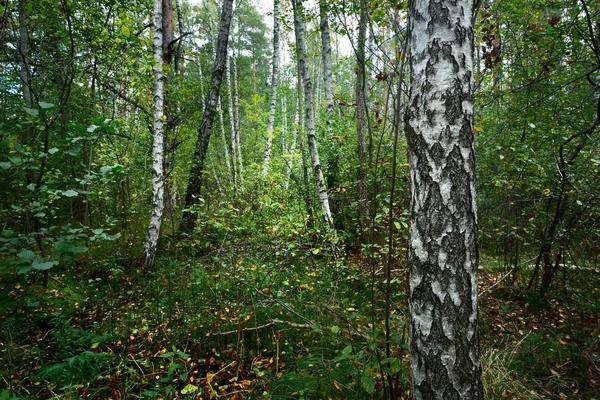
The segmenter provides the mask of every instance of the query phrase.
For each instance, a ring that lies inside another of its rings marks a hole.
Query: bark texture
[[[267,134],[264,157],[263,160],[263,168],[262,172],[263,176],[266,176],[268,172],[271,155],[273,139],[274,122],[276,109],[277,93],[279,58],[279,15],[280,13],[279,0],[275,0],[273,14],[274,18],[273,37],[272,75],[271,82],[270,105],[267,124]]]
[[[153,51],[155,64],[153,69],[154,83],[153,137],[152,160],[152,208],[145,246],[145,266],[150,266],[155,262],[156,251],[164,210],[164,170],[163,166],[164,158],[164,121],[163,117],[164,109],[164,85],[163,62],[163,0],[154,0],[153,23]]]
[[[183,219],[180,231],[188,234],[193,231],[197,215],[188,209],[196,203],[196,198],[200,195],[202,179],[205,168],[206,154],[208,146],[216,108],[219,97],[219,92],[225,67],[229,34],[233,11],[233,0],[224,0],[222,10],[217,41],[217,47],[214,65],[212,74],[210,91],[207,96],[206,103],[193,158],[186,194],[185,206],[186,210],[183,215]]]
[[[409,265],[409,301],[411,320],[411,342],[410,346],[412,382],[411,398],[431,400],[483,399],[483,394],[477,324],[477,277],[478,261],[473,118],[472,65],[473,39],[472,16],[472,0],[437,1],[433,0],[410,0],[409,5],[411,65],[411,91],[409,103],[407,130],[411,176],[411,217],[408,261]]]
[[[339,258],[341,255],[336,243],[337,239],[335,232],[335,226],[329,204],[329,199],[318,152],[314,115],[313,96],[312,82],[309,75],[306,57],[306,45],[303,21],[301,15],[301,1],[296,0],[292,0],[296,41],[299,74],[302,80],[304,93],[305,119],[308,141],[309,152],[319,200],[323,214],[324,220],[328,227],[333,230],[335,239],[332,242],[332,250],[335,258]]]
[[[328,8],[326,0],[319,0],[320,22],[322,57],[323,79],[325,94],[326,110],[328,115],[333,114],[334,110],[333,81],[332,64],[332,54],[330,33],[327,9]]]
[[[356,48],[357,68],[355,93],[356,107],[357,147],[359,163],[357,173],[357,195],[359,218],[362,230],[366,227],[368,223],[369,213],[367,175],[367,160],[368,156],[366,142],[367,118],[367,107],[366,68],[365,50],[366,44],[367,14],[367,6],[364,0],[362,0],[360,6],[360,12],[357,49]]]
[[[294,21],[299,73],[303,82],[305,121],[308,139],[308,143],[313,173],[317,188],[317,193],[323,213],[323,217],[328,226],[334,228],[329,203],[327,189],[324,179],[318,152],[314,117],[313,96],[312,82],[309,75],[306,57],[306,47],[304,35],[304,28],[300,9],[301,5],[301,1],[296,0],[292,2],[294,9]]]

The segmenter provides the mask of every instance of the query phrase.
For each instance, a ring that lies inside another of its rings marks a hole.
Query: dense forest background
[[[406,263],[410,186],[404,123],[410,78],[407,49],[407,3],[395,0],[295,4],[305,28],[304,61],[300,61],[292,2],[280,1],[265,14],[259,5],[245,0],[234,3],[220,86],[214,87],[223,5],[211,0],[162,2],[162,51],[157,60],[153,3],[139,0],[0,0],[0,398],[408,398]],[[600,283],[597,278],[600,243],[600,160],[597,128],[600,118],[600,3],[586,0],[476,1],[474,88],[480,264],[479,291],[483,378],[487,398],[542,399],[592,398],[600,396]],[[203,160],[197,157],[213,90],[215,111]],[[156,76],[164,86],[163,110],[156,122]],[[156,184],[164,190],[158,228],[149,221],[156,213]],[[150,230],[161,231],[154,254],[148,259]],[[163,158],[156,164],[156,133],[161,132]]]

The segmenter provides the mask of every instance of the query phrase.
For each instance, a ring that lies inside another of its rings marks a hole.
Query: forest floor
[[[144,271],[135,261],[116,255],[100,261],[89,258],[52,270],[47,287],[42,286],[40,277],[4,274],[0,281],[0,399],[94,398],[103,399],[171,398],[234,399],[328,399],[408,398],[408,377],[405,281],[405,269],[397,268],[391,283],[390,348],[386,351],[384,326],[385,300],[382,268],[360,256],[336,264],[312,250],[279,251],[265,244],[260,252],[237,245],[195,256],[193,260],[183,257],[160,261],[153,271]],[[515,286],[507,286],[503,268],[482,268],[480,275],[480,332],[486,399],[600,399],[600,358],[598,353],[600,292],[598,278],[584,270],[567,272],[556,280],[553,291],[544,297]]]

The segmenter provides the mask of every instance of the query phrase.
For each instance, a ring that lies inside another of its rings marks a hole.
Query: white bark
[[[236,47],[232,45],[232,51],[233,57],[232,57],[234,97],[233,96],[234,106],[234,115],[235,137],[235,142],[236,152],[238,167],[238,177],[241,184],[243,175],[243,163],[241,143],[241,136],[239,114],[239,85],[237,65],[237,58]],[[233,29],[237,29],[237,22],[236,24]],[[238,36],[239,39],[239,33]]]
[[[332,58],[331,41],[329,27],[326,0],[319,0],[320,20],[322,55],[322,61],[323,79],[325,94],[326,110],[327,114],[333,114],[334,110],[333,85]]]
[[[233,164],[235,168],[237,152],[236,143],[236,128],[234,108],[232,80],[231,77],[232,72],[231,69],[231,57],[227,57],[226,69],[225,73],[226,77],[227,90],[228,102],[228,107],[230,127],[230,137],[231,147],[233,158]],[[234,167],[233,177],[234,185],[237,185],[237,175]]]
[[[154,83],[153,137],[152,162],[152,208],[145,246],[145,265],[150,266],[155,262],[156,251],[164,210],[164,173],[163,166],[164,156],[163,152],[164,118],[163,114],[164,102],[163,48],[163,21],[162,0],[154,0],[153,21],[153,51],[155,64],[153,69]]]
[[[217,112],[219,116],[219,119],[221,134],[223,141],[223,148],[225,157],[225,161],[228,173],[231,177],[235,186],[235,175],[232,170],[229,153],[229,147],[226,135],[224,123],[224,119],[222,107],[221,102],[221,98],[219,97],[217,105]],[[235,156],[234,159],[235,161]]]
[[[273,37],[272,75],[270,99],[270,106],[267,124],[267,136],[266,140],[262,174],[266,176],[268,172],[271,155],[273,139],[274,122],[276,109],[278,76],[279,58],[279,12],[280,14],[279,0],[274,0],[274,10],[273,14],[274,18]]]
[[[410,356],[412,379],[411,399],[483,399],[477,325],[477,276],[478,262],[473,118],[472,55],[473,51],[472,0],[441,1],[429,0],[413,0],[409,3],[411,67],[411,93],[409,103],[407,131],[411,177],[411,217],[408,262],[409,268],[409,304],[411,319],[411,333]]]
[[[308,72],[306,56],[306,48],[304,28],[300,13],[301,1],[296,0],[292,0],[294,19],[299,75],[300,75],[304,86],[305,114],[305,121],[308,139],[308,143],[314,177],[317,189],[317,193],[323,214],[323,217],[328,227],[334,231],[335,238],[332,244],[333,253],[336,258],[340,256],[339,250],[335,242],[337,238],[335,231],[335,226],[330,208],[327,187],[324,180],[322,169],[319,158],[316,135],[314,116],[313,97],[312,82]]]

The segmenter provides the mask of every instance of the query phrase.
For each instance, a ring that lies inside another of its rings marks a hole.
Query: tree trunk
[[[173,27],[173,9],[172,5],[171,0],[162,0],[162,44],[163,60],[165,64],[171,64],[172,58],[172,44],[174,36]]]
[[[280,14],[279,0],[275,0],[273,14],[274,18],[273,37],[272,75],[270,99],[270,106],[267,124],[267,128],[266,132],[267,136],[263,161],[263,168],[262,172],[263,176],[267,176],[271,154],[273,137],[274,123],[276,109],[278,76],[279,58],[279,12]]]
[[[327,4],[325,0],[319,0],[320,22],[321,37],[323,81],[324,85],[325,93],[326,111],[328,115],[333,114],[334,110],[333,87],[332,58],[331,42],[328,19],[327,8]]]
[[[164,209],[164,182],[163,153],[164,145],[163,141],[164,127],[163,113],[164,103],[163,47],[163,0],[154,0],[153,23],[153,42],[154,58],[155,64],[153,69],[154,83],[153,139],[152,160],[152,208],[145,246],[145,266],[150,267],[154,262]]]
[[[243,175],[243,163],[241,145],[241,133],[240,129],[239,106],[239,83],[237,65],[237,55],[235,45],[232,49],[232,55],[233,81],[234,95],[233,99],[234,103],[234,115],[235,137],[235,141],[236,153],[238,168],[238,177],[241,184]],[[239,44],[240,37],[238,33],[238,42]],[[235,28],[238,29],[238,26],[236,22]]]
[[[411,319],[410,359],[412,380],[411,399],[432,399],[483,399],[477,318],[477,281],[478,259],[473,118],[472,59],[473,48],[472,0],[441,2],[430,0],[412,0],[409,4],[409,23],[411,58],[411,88],[408,113],[407,136],[409,151],[411,190],[411,216],[408,258],[409,272],[409,307]]]
[[[235,171],[237,153],[236,140],[236,126],[234,108],[234,92],[231,75],[232,75],[231,64],[231,57],[228,57],[227,59],[225,75],[226,75],[227,92],[228,100],[228,108],[230,127],[230,132],[231,152],[233,156],[233,164],[234,168],[233,177],[233,182],[234,190],[236,190],[237,184],[237,174]]]
[[[306,55],[306,48],[304,30],[301,14],[301,0],[292,0],[294,19],[299,74],[303,83],[305,105],[305,121],[307,133],[309,150],[317,192],[323,214],[323,218],[326,224],[333,232],[334,237],[331,243],[334,257],[338,259],[341,255],[336,243],[337,241],[337,235],[329,204],[328,194],[319,157],[317,145],[314,116],[312,82],[309,76]]]
[[[188,209],[196,203],[196,198],[200,195],[202,179],[204,173],[206,157],[215,111],[219,96],[219,92],[225,67],[225,63],[227,55],[227,51],[229,32],[233,11],[233,0],[224,0],[223,4],[217,44],[217,48],[211,81],[211,88],[207,96],[206,104],[192,161],[192,166],[188,182],[185,205],[186,210],[183,215],[183,220],[179,230],[183,233],[189,234],[193,231],[197,215]]]
[[[356,84],[355,91],[356,113],[357,144],[359,164],[357,172],[357,195],[359,219],[361,231],[366,227],[369,215],[368,193],[367,180],[367,158],[368,158],[365,132],[367,128],[366,81],[366,62],[365,57],[367,18],[367,6],[364,0],[360,4],[360,10],[359,27],[357,48],[356,52],[357,64]]]

